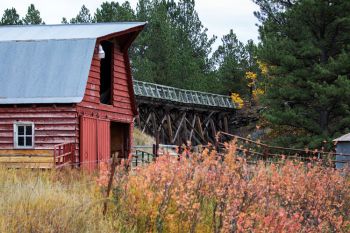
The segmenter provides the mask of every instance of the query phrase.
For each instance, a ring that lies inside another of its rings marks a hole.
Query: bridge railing
[[[135,95],[140,96],[154,98],[163,99],[174,102],[178,102],[188,104],[200,105],[235,109],[236,107],[229,96],[220,95],[216,94],[202,92],[182,89],[156,84],[140,81],[134,80],[134,89]]]

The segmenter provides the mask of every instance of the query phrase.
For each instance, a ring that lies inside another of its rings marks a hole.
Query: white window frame
[[[35,128],[34,128],[35,126],[33,122],[16,122],[13,124],[14,136],[14,147],[17,149],[27,149],[34,148],[35,142]],[[25,128],[24,131],[24,136],[23,134],[24,140],[24,144],[23,146],[19,146],[18,143],[18,126],[31,126],[32,128],[32,135],[30,135],[32,138],[32,145],[30,146],[26,146],[26,137],[29,137],[26,135]]]

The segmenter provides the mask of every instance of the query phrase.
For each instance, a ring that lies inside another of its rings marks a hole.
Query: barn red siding
[[[98,134],[97,142],[98,160],[101,161],[108,161],[109,157],[110,159],[111,149],[111,142],[110,123],[109,121],[99,120],[97,122],[97,136]]]
[[[0,107],[0,149],[14,149],[13,124],[17,121],[35,122],[35,149],[53,149],[54,145],[69,142],[73,142],[78,143],[77,133],[79,130],[78,120],[76,108],[72,106],[59,106],[55,107],[49,106],[23,107],[19,106],[15,107]]]
[[[100,104],[100,62],[95,54],[92,61],[85,93],[83,100],[78,106],[78,110],[80,114],[89,115],[98,115],[97,117],[128,123],[132,123],[134,115],[132,102],[129,91],[131,87],[129,87],[130,82],[128,82],[128,64],[125,60],[124,55],[117,46],[115,46],[113,56],[113,87],[113,101],[112,105]]]
[[[96,132],[97,132],[97,121],[93,118],[86,117],[82,117],[81,119],[80,117],[80,122],[82,129],[80,132],[80,141],[81,139],[80,146],[80,152],[81,150],[80,158],[81,166],[86,169],[90,171],[93,171],[97,166],[97,159],[98,161],[97,152],[97,147],[98,145],[97,140],[98,136]]]

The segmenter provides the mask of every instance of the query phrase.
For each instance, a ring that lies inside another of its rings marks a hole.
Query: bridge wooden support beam
[[[164,144],[175,144],[179,145],[186,144],[190,141],[194,145],[213,143],[215,143],[215,140],[217,132],[221,131],[230,133],[230,121],[234,116],[234,111],[224,111],[221,109],[197,108],[183,107],[183,106],[167,104],[156,104],[151,101],[143,101],[138,104],[139,117],[135,122],[137,127],[141,129],[144,133],[150,134],[156,138],[157,142]]]

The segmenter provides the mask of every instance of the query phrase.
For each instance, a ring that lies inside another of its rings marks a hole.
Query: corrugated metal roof
[[[127,30],[136,27],[144,25],[144,23],[109,23],[107,24],[71,25],[16,26],[0,26],[0,104],[24,104],[47,103],[79,103],[83,99],[95,45],[97,38]]]
[[[345,142],[350,141],[350,133],[345,135],[344,135],[332,141],[337,142]]]
[[[94,39],[115,33],[125,31],[132,28],[145,25],[145,23],[137,22],[124,22],[120,23],[109,23],[87,24],[70,24],[48,25],[34,25],[12,26],[0,26],[0,41],[21,41],[44,40],[53,40],[76,39]]]

